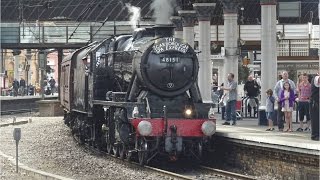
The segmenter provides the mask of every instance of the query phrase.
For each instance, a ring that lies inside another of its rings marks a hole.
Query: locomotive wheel
[[[127,162],[131,162],[132,158],[132,152],[129,152],[127,149],[126,154],[126,159],[129,161]]]
[[[78,142],[79,144],[83,144],[85,143],[85,139],[83,135],[83,132],[81,126],[81,119],[80,121],[79,117],[77,117],[74,122],[73,126],[72,127],[72,131],[73,137],[77,143]]]
[[[142,166],[144,166],[146,162],[147,158],[147,152],[143,151],[139,151],[138,154],[139,164]]]
[[[77,133],[73,133],[73,137],[77,143],[81,145],[84,144],[85,140],[84,139],[81,135],[80,133],[76,132]]]
[[[201,142],[199,142],[197,146],[198,155],[199,161],[201,161],[203,154],[203,143]]]
[[[147,142],[142,139],[141,138],[140,145],[140,151],[138,151],[138,156],[139,164],[142,166],[144,166],[147,161],[148,156],[147,149],[148,151],[148,146]]]
[[[107,142],[106,147],[107,145],[106,150],[107,148],[107,153],[110,154],[112,153],[112,146],[110,142]]]
[[[113,145],[112,148],[113,146],[112,150],[115,157],[119,157],[119,145]]]
[[[126,155],[126,150],[127,152],[126,148],[127,149],[125,145],[122,143],[118,146],[119,148],[118,147],[119,151],[119,155],[120,159],[123,159],[121,160],[125,159]]]

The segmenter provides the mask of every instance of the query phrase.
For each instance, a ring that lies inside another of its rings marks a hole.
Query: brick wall
[[[216,138],[215,140],[213,152],[210,152],[210,164],[216,167],[227,170],[230,169],[237,169],[238,171],[246,174],[260,177],[263,176],[273,177],[277,179],[290,180],[319,180],[319,156],[314,155],[310,155],[267,148],[254,146],[231,142],[224,138]]]

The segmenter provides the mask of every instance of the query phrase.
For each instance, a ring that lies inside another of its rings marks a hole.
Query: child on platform
[[[275,98],[273,96],[273,91],[270,89],[269,88],[266,92],[267,96],[266,103],[266,116],[268,120],[268,122],[269,128],[265,131],[274,131],[273,122],[272,117],[274,112],[274,108]]]
[[[283,89],[281,92],[280,99],[282,110],[283,113],[284,111],[285,119],[286,123],[288,127],[286,131],[287,132],[292,132],[292,116],[293,108],[295,100],[295,97],[294,92],[291,88],[289,83],[287,82],[286,81],[283,85]]]

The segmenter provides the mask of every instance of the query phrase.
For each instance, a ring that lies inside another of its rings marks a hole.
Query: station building
[[[53,77],[58,80],[58,59],[64,55],[93,41],[98,41],[116,34],[131,33],[130,14],[125,3],[130,3],[134,6],[140,7],[141,17],[138,23],[138,27],[148,27],[154,25],[154,21],[150,7],[151,1],[144,0],[134,1],[122,1],[112,0],[87,3],[83,0],[77,1],[73,0],[69,1],[64,0],[50,1],[12,1],[6,0],[2,2],[1,11],[1,88],[5,89],[11,87],[14,78],[18,79],[23,78],[30,84],[36,85],[40,83],[41,78]],[[319,68],[319,50],[320,46],[319,35],[318,0],[293,2],[284,0],[278,0],[277,5],[277,53],[278,74],[285,69],[293,75],[292,79],[296,79],[299,74],[304,73],[314,74]],[[249,67],[250,71],[260,75],[261,63],[261,0],[239,1],[236,6],[237,16],[238,48],[237,52],[239,64]],[[215,5],[210,21],[210,48],[211,58],[214,63],[213,70],[219,74],[219,63],[224,57],[224,36],[223,1],[211,0]],[[192,0],[188,1],[176,1],[173,16],[179,16],[178,10],[192,10]],[[198,21],[194,18],[194,45],[197,50],[200,37]],[[40,54],[43,50],[46,54],[44,59]],[[244,59],[250,60],[244,64]],[[282,9],[287,5],[288,9]]]

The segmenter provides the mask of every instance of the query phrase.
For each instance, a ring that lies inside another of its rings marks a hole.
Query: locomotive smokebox
[[[153,27],[155,30],[155,36],[159,38],[166,37],[172,37],[174,33],[174,29],[175,27],[171,24],[158,24]]]

